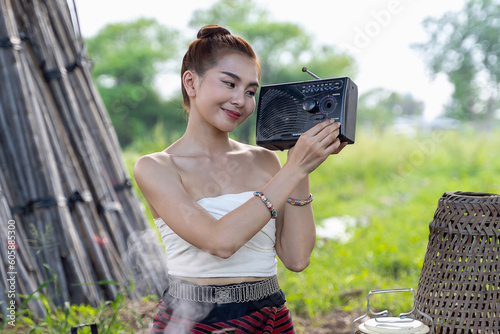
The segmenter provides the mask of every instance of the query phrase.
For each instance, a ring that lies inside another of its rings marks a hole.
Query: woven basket
[[[500,195],[484,193],[450,192],[444,194],[439,200],[437,209],[429,227],[430,231],[429,240],[417,292],[417,300],[420,310],[433,317],[436,333],[496,333],[500,332]]]

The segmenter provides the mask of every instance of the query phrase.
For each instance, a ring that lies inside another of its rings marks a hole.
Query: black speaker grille
[[[274,89],[268,89],[261,98],[260,107],[259,118],[258,118],[260,133],[264,139],[268,139],[277,134],[290,133],[297,133],[302,129],[307,120],[307,112],[296,112],[302,109],[302,102],[295,97],[282,90]]]

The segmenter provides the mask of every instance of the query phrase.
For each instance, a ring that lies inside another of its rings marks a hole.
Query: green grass
[[[366,295],[371,290],[401,288],[413,288],[417,290],[419,277],[426,250],[429,232],[428,228],[440,197],[446,191],[467,191],[500,193],[500,157],[497,152],[500,142],[500,132],[485,134],[463,129],[459,131],[432,133],[423,133],[416,137],[410,138],[361,131],[356,144],[348,147],[340,155],[329,158],[311,177],[311,190],[315,196],[314,209],[317,224],[329,217],[346,215],[368,221],[368,225],[357,227],[353,232],[353,237],[345,243],[332,240],[320,240],[313,253],[311,264],[304,272],[297,274],[280,270],[281,282],[284,290],[287,294],[289,306],[297,312],[313,316],[336,309],[359,310],[366,307]],[[410,311],[413,299],[406,294],[391,294],[381,299],[379,307],[392,306],[395,312]],[[341,298],[348,291],[359,297]]]
[[[423,132],[412,137],[399,136],[358,128],[356,143],[347,147],[341,154],[331,157],[310,176],[311,191],[315,197],[313,204],[316,221],[319,226],[326,217],[349,216],[369,223],[353,229],[351,239],[345,243],[335,240],[318,239],[309,268],[300,273],[289,272],[279,264],[280,283],[287,296],[287,303],[294,312],[312,317],[338,309],[361,311],[366,310],[366,295],[371,290],[402,288],[412,288],[416,291],[428,241],[428,227],[437,206],[438,199],[447,191],[500,192],[500,156],[496,153],[500,143],[500,130],[484,133],[466,127],[458,130],[439,132]],[[395,312],[410,311],[413,301],[412,296],[405,294],[386,294],[380,297],[380,307],[393,306]],[[123,155],[130,172],[137,157],[154,150],[140,152],[128,149]],[[287,153],[278,152],[284,164]],[[158,146],[150,145],[158,151]],[[141,149],[149,146],[142,144]]]
[[[353,310],[363,315],[366,309],[366,297],[369,290],[412,288],[416,291],[428,241],[428,228],[440,197],[446,191],[500,192],[500,157],[497,152],[500,145],[500,131],[484,133],[465,128],[457,131],[428,133],[422,133],[414,137],[396,136],[358,128],[356,144],[347,147],[340,155],[331,157],[310,176],[311,190],[315,197],[313,206],[317,224],[330,217],[339,216],[349,216],[368,223],[356,227],[351,231],[352,236],[345,244],[337,240],[319,238],[313,253],[310,266],[302,273],[292,273],[279,264],[280,283],[287,296],[287,303],[293,313],[313,318],[336,310]],[[20,316],[20,323],[34,333],[63,333],[71,323],[102,321],[102,329],[107,333],[123,333],[128,325],[112,315],[124,308],[122,300],[113,303],[105,302],[100,307],[72,306],[50,311],[47,318],[38,323],[30,322],[29,315]],[[372,300],[373,309],[389,308],[392,314],[411,310],[413,300],[410,294],[383,294]],[[162,148],[161,140],[152,139],[124,152],[124,159],[128,170],[132,176],[133,165],[139,156]],[[280,157],[285,161],[287,154],[280,152]],[[152,224],[151,214],[146,212]]]
[[[71,305],[68,301],[61,307],[51,307],[48,297],[39,292],[37,292],[25,297],[25,301],[32,300],[39,300],[44,305],[46,316],[40,319],[34,316],[34,314],[23,305],[17,313],[14,321],[15,327],[8,323],[9,319],[4,320],[0,325],[0,332],[5,333],[53,334],[58,333],[65,334],[70,333],[73,326],[82,326],[78,329],[78,333],[85,334],[91,333],[91,327],[82,325],[96,324],[99,334],[111,334],[146,333],[149,323],[143,321],[143,316],[140,311],[146,305],[157,302],[158,296],[146,296],[140,301],[131,301],[126,296],[126,292],[122,290],[114,301],[102,301],[98,307],[92,307],[88,305]]]

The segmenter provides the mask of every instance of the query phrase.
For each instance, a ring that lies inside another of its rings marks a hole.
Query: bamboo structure
[[[160,294],[165,287],[166,273],[163,258],[164,254],[156,235],[150,228],[123,163],[120,147],[105,107],[92,81],[90,63],[86,57],[83,41],[66,0],[0,0],[0,254],[1,258],[0,307],[5,316],[10,300],[8,292],[11,288],[4,278],[11,272],[15,273],[15,301],[18,308],[23,302],[22,295],[31,295],[39,289],[55,305],[62,305],[67,302],[97,306],[103,300],[113,300],[122,288],[130,287],[133,281],[135,288],[127,290],[132,299],[148,294]],[[44,316],[44,309],[36,298],[31,298],[27,306],[37,315]],[[8,249],[15,255],[15,271],[9,262]],[[14,234],[15,244],[8,243]]]

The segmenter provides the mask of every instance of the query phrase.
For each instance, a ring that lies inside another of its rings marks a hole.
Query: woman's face
[[[195,95],[191,97],[190,106],[190,114],[197,113],[208,123],[222,131],[226,132],[230,132],[245,121],[254,111],[256,102],[255,95],[259,86],[259,78],[257,64],[249,57],[239,53],[228,53],[220,57],[215,67],[208,70],[203,77],[194,76],[194,91]]]

